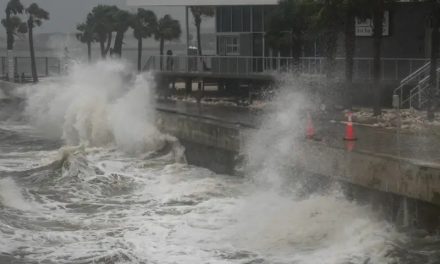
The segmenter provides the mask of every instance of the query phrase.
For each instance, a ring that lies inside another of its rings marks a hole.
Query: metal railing
[[[37,72],[39,77],[44,77],[61,74],[62,70],[62,66],[61,59],[57,57],[36,57],[36,64]],[[32,75],[31,64],[30,57],[14,57],[14,70],[15,76],[12,76],[16,79],[30,79]],[[7,57],[0,57],[0,77],[4,79],[7,77],[11,79],[11,76],[7,76],[8,72]]]
[[[296,65],[293,58],[285,57],[258,57],[236,56],[150,56],[143,70],[149,70],[165,72],[186,73],[195,73],[218,74],[239,75],[243,76],[269,73],[290,71],[294,68],[304,74],[325,75],[326,66],[326,58],[322,57],[302,57]],[[415,70],[426,64],[427,59],[407,58],[382,58],[382,80],[391,81],[399,81],[411,74]],[[354,58],[354,80],[373,80],[373,58]],[[345,58],[337,57],[332,68],[335,78],[343,78],[345,70]]]
[[[410,74],[406,77],[401,80],[399,86],[395,89],[394,89],[393,93],[399,95],[401,99],[400,107],[403,108],[407,102],[408,103],[409,103],[411,108],[411,104],[413,96],[414,89],[419,89],[424,82],[426,82],[425,77],[429,76],[429,72],[431,63],[429,61],[415,71]],[[404,91],[405,87],[414,83],[417,84],[413,89],[411,89],[408,97],[404,98]]]
[[[427,92],[430,86],[430,75],[426,75],[424,78],[418,81],[417,85],[410,90],[409,93],[408,97],[401,101],[401,107],[405,107],[408,103],[409,108],[411,108],[415,107],[420,109],[424,108],[426,104],[428,101],[428,96]],[[439,85],[440,69],[439,67],[436,72],[437,72],[437,90],[439,89]]]

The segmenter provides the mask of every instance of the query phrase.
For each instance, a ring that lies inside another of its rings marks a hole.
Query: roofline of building
[[[127,5],[132,6],[220,6],[243,5],[274,5],[278,4],[278,0],[220,0],[222,1],[216,0],[202,0],[204,1],[196,0],[127,0]]]

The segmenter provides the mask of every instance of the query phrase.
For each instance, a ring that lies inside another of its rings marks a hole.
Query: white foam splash
[[[66,143],[71,145],[84,144],[88,146],[102,146],[113,142],[124,151],[136,153],[160,146],[162,142],[160,135],[154,124],[154,104],[152,98],[152,94],[154,87],[152,77],[149,73],[133,76],[130,68],[123,61],[107,60],[91,64],[73,63],[67,76],[46,80],[37,85],[27,87],[27,106],[25,111],[31,122],[46,135],[52,137],[61,137]]]
[[[27,210],[31,210],[31,205],[27,202],[26,201],[21,192],[21,190],[12,178],[3,178],[5,179],[0,179],[0,200],[3,205],[13,208],[26,211]]]
[[[380,220],[371,208],[347,201],[338,191],[327,194],[315,194],[304,199],[293,190],[289,190],[287,195],[280,195],[286,192],[286,183],[295,181],[296,174],[292,165],[294,160],[301,158],[301,153],[298,149],[299,144],[305,144],[305,127],[307,115],[313,112],[312,101],[307,95],[308,84],[288,77],[281,86],[277,95],[272,102],[273,108],[267,115],[260,129],[249,138],[245,154],[248,159],[245,167],[250,180],[256,184],[255,194],[244,199],[237,211],[239,224],[231,231],[235,236],[235,240],[240,246],[264,253],[270,252],[279,257],[288,256],[293,263],[363,263],[369,260],[373,263],[387,263],[386,254],[389,249],[386,242],[395,238],[396,233],[389,223]]]

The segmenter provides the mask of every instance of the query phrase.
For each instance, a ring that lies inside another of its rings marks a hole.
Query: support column
[[[185,14],[186,30],[186,49],[187,55],[189,55],[188,53],[190,44],[189,41],[190,43],[189,32],[189,7],[187,6],[185,6]]]

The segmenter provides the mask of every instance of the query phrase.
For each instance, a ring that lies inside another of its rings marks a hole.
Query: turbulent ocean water
[[[334,186],[322,192],[305,193],[284,163],[291,159],[301,157],[294,150],[296,114],[303,100],[296,95],[280,97],[277,109],[256,134],[249,138],[246,150],[248,158],[244,166],[245,177],[218,175],[206,169],[185,164],[184,150],[175,138],[160,133],[154,126],[154,104],[152,100],[152,83],[150,75],[132,76],[124,63],[107,61],[91,65],[75,64],[68,76],[45,81],[36,86],[19,88],[16,95],[23,99],[12,102],[4,99],[1,104],[0,139],[0,263],[247,263],[350,264],[385,263],[440,263],[438,239],[434,236],[425,235],[417,237],[399,230],[368,206],[345,199],[338,187]]]

